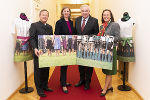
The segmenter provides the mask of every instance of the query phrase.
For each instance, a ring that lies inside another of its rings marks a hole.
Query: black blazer
[[[99,29],[98,20],[96,18],[89,16],[89,18],[84,28],[83,33],[81,30],[81,24],[82,16],[81,16],[77,18],[76,17],[75,26],[75,31],[77,35],[97,35],[99,33]]]
[[[58,35],[71,35],[69,33],[69,29],[66,22],[64,18],[62,18],[56,22],[55,29],[55,33],[53,34]],[[70,20],[69,19],[71,29],[72,31],[72,35],[76,34],[74,33],[73,22]]]
[[[30,38],[29,41],[31,45],[31,46],[33,49],[37,48],[38,50],[38,35],[53,35],[53,33],[52,26],[48,24],[44,25],[40,20],[39,22],[33,23],[32,22],[31,26],[29,30],[29,34]]]

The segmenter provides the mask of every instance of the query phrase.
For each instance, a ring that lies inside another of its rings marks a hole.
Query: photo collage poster
[[[39,35],[38,38],[38,47],[40,51],[39,64],[40,69],[42,67],[58,66],[69,65],[76,65],[76,59],[77,43],[77,36],[75,35]]]
[[[96,36],[81,35],[83,36],[78,36],[77,39],[77,63],[78,65],[82,65],[91,67],[95,67],[100,68],[112,70],[113,53],[113,51],[114,37],[112,36],[107,37],[105,36]]]
[[[40,68],[45,67],[57,66],[72,65],[81,65],[85,66],[101,68],[106,69],[112,70],[113,52],[113,48],[114,38],[111,36],[107,37],[103,36],[98,36],[90,35],[92,36],[84,35],[43,35],[39,35],[38,38],[38,47],[40,51],[39,64]]]

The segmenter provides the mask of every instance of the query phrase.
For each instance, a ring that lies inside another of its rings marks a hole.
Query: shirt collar
[[[85,21],[87,21],[89,19],[89,15],[86,19],[85,17]],[[83,16],[82,18],[82,22],[84,20]]]
[[[40,21],[39,20],[40,23],[46,26],[46,22],[45,24]]]

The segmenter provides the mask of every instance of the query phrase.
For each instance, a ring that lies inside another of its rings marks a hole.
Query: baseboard
[[[127,83],[132,89],[135,94],[142,100],[144,100],[142,96],[138,93],[128,81],[126,81],[126,85]],[[121,75],[117,69],[118,78],[119,77],[120,79],[119,74],[121,77]]]
[[[22,88],[25,84],[25,80],[12,94],[6,99],[9,100],[21,89],[21,86]],[[34,75],[34,72],[32,73],[28,76],[28,80],[29,79]]]
[[[144,99],[133,87],[129,82],[126,82],[131,88],[134,93],[142,100],[144,100]]]

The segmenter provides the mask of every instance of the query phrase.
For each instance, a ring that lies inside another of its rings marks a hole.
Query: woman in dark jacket
[[[55,31],[55,35],[73,35],[74,30],[73,25],[73,23],[70,19],[71,15],[71,11],[70,8],[66,7],[64,7],[61,11],[61,18],[56,22]],[[62,88],[62,89],[64,93],[68,93],[67,86],[69,86],[72,84],[66,83],[66,79],[67,67],[69,66],[61,66],[61,67],[60,81]]]

